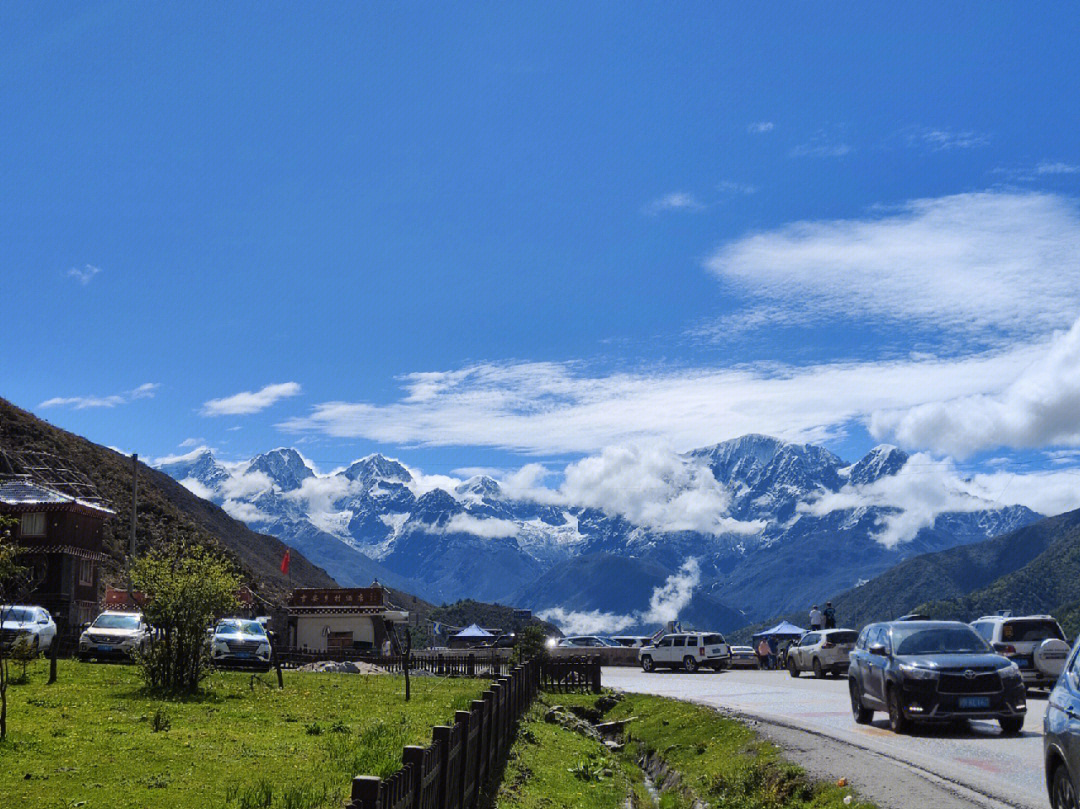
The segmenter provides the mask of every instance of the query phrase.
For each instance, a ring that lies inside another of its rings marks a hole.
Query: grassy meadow
[[[228,809],[341,807],[354,774],[388,775],[399,767],[402,746],[429,742],[431,726],[447,722],[485,689],[488,681],[414,677],[411,702],[405,704],[403,682],[400,676],[285,673],[285,690],[278,690],[275,676],[230,672],[213,673],[200,696],[182,700],[162,699],[146,694],[134,666],[60,661],[58,683],[47,686],[47,661],[32,663],[26,683],[9,686],[9,735],[0,746],[0,804],[22,809],[208,807]]]

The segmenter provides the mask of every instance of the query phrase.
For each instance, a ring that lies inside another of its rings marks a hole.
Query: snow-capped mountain
[[[977,541],[1023,526],[1040,516],[1021,506],[1002,507],[970,497],[941,498],[932,515],[897,500],[893,490],[907,472],[908,455],[893,446],[878,446],[852,465],[822,447],[750,435],[681,455],[657,476],[658,484],[626,497],[621,496],[637,479],[598,482],[593,466],[583,476],[568,468],[564,486],[508,494],[501,483],[488,475],[437,485],[421,473],[383,455],[371,455],[331,474],[320,474],[294,449],[278,448],[241,463],[222,463],[207,449],[160,463],[162,470],[258,530],[282,537],[344,584],[365,584],[373,577],[436,602],[468,597],[514,603],[538,609],[607,610],[626,601],[627,565],[641,571],[641,581],[653,581],[661,571],[675,572],[691,556],[700,562],[702,596],[711,604],[726,605],[715,620],[754,619],[805,607],[874,576],[911,555]],[[641,592],[641,608],[647,607],[651,592]]]

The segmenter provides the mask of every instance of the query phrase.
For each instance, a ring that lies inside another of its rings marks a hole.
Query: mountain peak
[[[300,453],[294,449],[281,447],[256,456],[249,462],[248,471],[257,471],[266,474],[274,484],[284,491],[291,491],[299,488],[305,480],[315,476],[314,472]]]
[[[907,463],[909,455],[893,445],[883,444],[873,448],[850,469],[849,482],[856,485],[863,485],[871,483],[884,477],[896,474]]]
[[[406,468],[399,462],[377,453],[365,457],[353,462],[349,467],[339,473],[351,481],[359,481],[370,483],[380,480],[386,480],[407,483],[412,482],[412,476]]]
[[[498,482],[489,476],[485,475],[477,475],[472,477],[460,484],[455,488],[455,492],[460,495],[474,495],[480,498],[498,498],[502,496],[502,491]]]

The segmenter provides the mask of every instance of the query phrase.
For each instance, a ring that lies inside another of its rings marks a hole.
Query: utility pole
[[[133,583],[131,577],[131,568],[135,559],[138,498],[138,453],[132,453],[132,499],[130,529],[128,559],[128,599],[134,607],[134,598]]]

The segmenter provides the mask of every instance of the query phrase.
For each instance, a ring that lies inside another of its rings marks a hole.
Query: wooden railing
[[[359,775],[353,780],[350,800],[346,809],[473,809],[478,805],[481,789],[497,769],[512,743],[514,726],[532,703],[541,686],[542,668],[538,661],[531,661],[515,667],[491,685],[480,700],[473,700],[470,711],[457,711],[453,725],[434,727],[431,745],[404,747],[401,768],[387,779]]]

